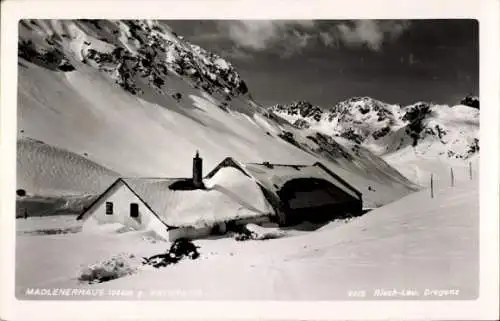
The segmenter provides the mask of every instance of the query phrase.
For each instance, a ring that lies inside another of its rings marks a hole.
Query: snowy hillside
[[[53,147],[42,142],[30,139],[20,139],[17,144],[17,167],[18,187],[26,190],[30,194],[36,195],[45,194],[62,196],[76,194],[83,192],[90,193],[96,193],[108,187],[116,178],[118,174],[100,165],[93,162],[83,155],[79,155],[57,148]]]
[[[354,151],[321,134],[305,134],[281,119],[267,112],[249,97],[246,85],[232,65],[222,58],[182,39],[160,21],[98,21],[22,20],[19,26],[19,42],[18,125],[20,146],[24,146],[27,138],[43,141],[44,147],[54,151],[46,153],[36,149],[33,158],[18,149],[18,188],[25,188],[29,194],[57,196],[64,190],[69,194],[100,193],[107,184],[109,178],[114,176],[173,177],[189,177],[191,173],[191,159],[197,149],[204,160],[205,174],[228,155],[242,162],[264,162],[310,164],[319,160],[364,193],[365,207],[380,206],[417,190],[414,185],[383,160],[367,150]],[[41,175],[32,175],[45,166],[51,167]],[[82,175],[62,175],[76,171]]]
[[[418,192],[345,223],[333,222],[314,231],[295,229],[284,230],[284,237],[275,240],[239,242],[231,238],[196,240],[201,256],[198,260],[186,260],[172,266],[158,269],[141,267],[138,257],[165,252],[166,243],[153,242],[140,232],[112,233],[103,230],[94,234],[77,233],[48,235],[49,223],[41,224],[36,220],[20,220],[18,229],[16,265],[24,267],[16,275],[17,294],[19,298],[38,299],[44,296],[26,295],[25,287],[92,289],[103,294],[91,297],[95,299],[132,299],[141,294],[143,299],[195,299],[308,300],[405,299],[434,300],[475,299],[478,294],[479,275],[478,258],[479,253],[478,180],[460,183],[453,188],[445,187],[436,190],[435,197],[430,199],[429,189]],[[113,261],[121,256],[123,275],[116,280],[94,285],[78,283],[77,276],[84,268],[102,260]],[[75,221],[64,221],[62,216],[58,221],[51,224],[75,230]],[[135,289],[129,296],[111,295],[108,289],[129,291]],[[81,299],[81,296],[59,296],[58,299]],[[33,250],[40,255],[32,256]]]
[[[407,106],[392,105],[367,97],[355,97],[337,104],[327,110],[323,110],[307,102],[301,101],[286,105],[271,106],[270,110],[288,121],[296,127],[302,129],[314,130],[330,136],[343,138],[352,142],[356,146],[361,146],[382,157],[415,182],[426,185],[419,176],[428,176],[427,168],[431,167],[429,163],[446,165],[446,172],[452,167],[462,167],[475,158],[479,153],[479,109],[463,105],[452,106],[438,105],[420,102]],[[411,173],[416,170],[427,174],[418,176]]]

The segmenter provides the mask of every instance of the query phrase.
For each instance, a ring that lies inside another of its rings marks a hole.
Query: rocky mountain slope
[[[184,41],[165,25],[146,20],[111,21],[93,20],[68,21],[64,22],[24,20],[20,22],[21,38],[19,45],[19,56],[29,61],[57,70],[67,72],[75,70],[74,59],[105,73],[125,90],[136,95],[145,95],[144,84],[165,94],[165,76],[169,73],[185,76],[194,85],[211,92],[216,91],[229,97],[247,93],[247,86],[230,63],[213,53],[208,52],[196,45]],[[32,37],[35,33],[39,37]]]
[[[411,174],[415,164],[409,165],[418,159],[422,164],[421,168],[433,167],[425,163],[438,161],[449,166],[460,166],[471,161],[475,161],[479,153],[479,108],[462,105],[450,106],[419,102],[408,106],[392,105],[367,97],[356,97],[338,103],[328,109],[324,110],[305,101],[300,101],[285,105],[277,105],[270,107],[270,111],[283,118],[301,130],[314,130],[331,137],[342,138],[351,142],[355,148],[363,147],[384,158],[401,171],[421,183],[419,178]]]

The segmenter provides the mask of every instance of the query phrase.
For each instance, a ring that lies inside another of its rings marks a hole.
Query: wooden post
[[[433,182],[433,174],[431,173],[430,181],[430,185],[431,197],[432,198],[434,197]]]
[[[470,161],[469,163],[469,177],[471,181],[472,179],[472,165]]]
[[[451,182],[451,187],[455,186],[454,185],[454,177],[453,168],[450,168]]]

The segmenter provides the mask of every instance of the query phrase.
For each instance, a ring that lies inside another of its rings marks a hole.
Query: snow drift
[[[66,150],[49,145],[41,141],[30,139],[20,139],[17,144],[17,168],[18,188],[24,189],[28,195],[44,195],[57,196],[72,195],[82,193],[90,193],[94,194],[102,192],[117,177],[117,173],[110,170],[94,162],[86,156],[77,154]]]

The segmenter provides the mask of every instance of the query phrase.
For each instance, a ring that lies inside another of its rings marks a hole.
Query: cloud
[[[386,42],[394,41],[409,27],[410,23],[407,21],[400,20],[396,21],[390,20],[360,20],[349,23],[342,23],[336,26],[341,41],[348,46],[358,46],[365,45],[369,48],[375,51],[379,51]]]
[[[219,20],[215,22],[216,30],[200,36],[206,40],[210,38],[228,41],[236,49],[233,54],[244,57],[244,52],[272,51],[286,57],[290,56],[312,46],[319,45],[328,47],[337,48],[342,44],[348,48],[365,47],[374,51],[380,51],[385,44],[395,41],[408,29],[410,22],[402,20],[360,20],[344,21],[332,20],[328,21],[310,20]]]
[[[262,51],[278,45],[287,44],[289,50],[301,48],[307,46],[308,42],[312,37],[303,30],[313,29],[315,25],[314,21],[310,20],[254,20],[226,21],[222,20],[217,22],[218,30],[223,35],[225,35],[239,47],[256,51]]]
[[[334,46],[332,47],[337,47],[339,42],[338,37],[337,37],[333,34],[329,32],[327,32],[321,31],[318,36],[320,40],[325,46],[329,47]]]
[[[280,27],[269,21],[257,21],[255,22],[245,21],[233,23],[228,24],[226,23],[219,24],[219,28],[226,32],[229,38],[239,45],[239,46],[256,50],[261,50],[266,49],[269,43],[275,41],[278,36]]]

